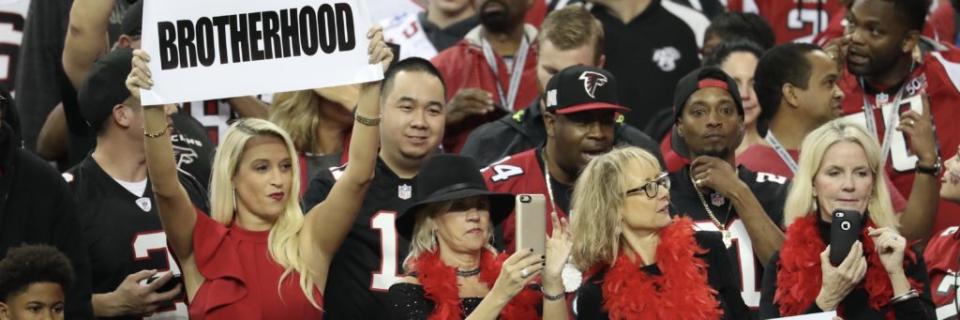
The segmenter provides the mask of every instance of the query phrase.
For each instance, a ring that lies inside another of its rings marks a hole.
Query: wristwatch
[[[938,156],[933,166],[929,167],[921,166],[918,159],[915,169],[916,172],[931,175],[936,177],[940,177],[939,176],[942,170],[942,162],[940,157]]]

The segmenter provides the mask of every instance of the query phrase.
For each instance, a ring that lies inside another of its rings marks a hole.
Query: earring
[[[235,188],[233,191],[233,210],[235,213],[238,209],[237,200],[237,193]]]

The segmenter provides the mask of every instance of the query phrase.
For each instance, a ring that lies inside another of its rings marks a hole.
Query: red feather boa
[[[778,303],[781,316],[788,316],[802,314],[814,303],[822,284],[822,272],[820,262],[820,254],[826,247],[819,233],[816,214],[811,214],[794,222],[786,231],[785,240],[780,253],[779,268],[777,275],[778,286],[773,300]],[[863,285],[869,295],[868,302],[870,307],[876,310],[881,310],[887,305],[893,294],[892,285],[875,249],[872,239],[868,234],[868,228],[864,228],[860,237],[867,260],[867,271]],[[913,263],[916,258],[909,246],[905,252],[904,263]],[[910,278],[911,287],[922,291],[922,285]],[[896,318],[892,309],[887,312],[886,319]],[[867,226],[875,226],[869,220]],[[842,316],[842,310],[838,309],[838,314]]]
[[[602,287],[605,308],[612,319],[718,319],[724,314],[716,297],[717,292],[710,287],[707,276],[708,264],[696,256],[708,251],[699,247],[694,237],[693,222],[688,218],[676,218],[673,223],[659,231],[660,242],[656,249],[657,265],[662,272],[661,276],[652,276],[641,270],[643,264],[637,255],[637,262],[632,262],[623,251],[605,276]],[[591,269],[595,272],[604,266],[597,266]]]
[[[430,320],[443,320],[462,319],[463,317],[455,268],[446,265],[439,257],[439,252],[424,252],[414,263],[416,268],[418,280],[426,292],[426,298],[434,302],[435,306],[430,316]],[[526,287],[509,302],[501,312],[500,319],[511,320],[537,319],[540,317],[537,310],[542,300],[542,294],[538,291]],[[508,256],[504,254],[496,255],[483,248],[480,263],[481,272],[479,276],[481,281],[491,287],[499,276],[503,262]]]

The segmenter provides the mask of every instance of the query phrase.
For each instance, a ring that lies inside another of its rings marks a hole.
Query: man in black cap
[[[763,266],[773,252],[780,249],[784,236],[779,224],[782,224],[782,212],[787,190],[786,178],[768,173],[757,173],[736,165],[735,152],[744,136],[744,111],[735,81],[717,67],[704,67],[689,74],[678,82],[674,102],[676,125],[672,133],[672,149],[692,162],[670,176],[672,184],[671,195],[672,214],[690,216],[702,230],[721,232],[735,269],[741,271],[736,275],[741,282],[743,301],[754,310],[759,306],[760,294],[759,289]]]
[[[104,56],[93,65],[88,76],[79,90],[78,101],[83,118],[97,133],[97,143],[94,151],[79,164],[62,175],[70,184],[78,201],[83,233],[92,268],[93,297],[92,302],[95,315],[101,317],[139,318],[158,312],[165,316],[186,317],[186,309],[180,285],[164,291],[157,290],[169,281],[179,281],[180,269],[167,248],[167,241],[154,204],[152,191],[147,179],[147,171],[143,140],[143,111],[139,99],[131,96],[125,85],[125,80],[131,69],[132,50],[128,49],[117,49]],[[182,174],[179,179],[198,208],[206,208],[205,191],[193,177]]]
[[[564,69],[552,77],[546,85],[544,97],[546,111],[543,115],[546,129],[546,141],[544,145],[512,155],[495,162],[482,171],[489,189],[499,192],[543,194],[547,196],[547,213],[556,211],[562,218],[569,213],[573,185],[581,169],[594,157],[610,151],[614,146],[617,115],[630,111],[618,103],[616,80],[610,72],[599,68],[586,66],[574,66]],[[514,238],[514,219],[512,215],[503,225],[503,239],[508,251],[512,251]],[[658,148],[654,145],[647,151],[659,155]],[[548,233],[552,227],[548,225]]]
[[[437,70],[428,60],[414,57],[393,64],[385,74],[381,98],[382,112],[380,149],[373,179],[354,223],[332,261],[328,276],[324,305],[325,319],[389,319],[387,292],[390,286],[400,280],[402,261],[408,250],[407,240],[399,238],[393,224],[398,212],[413,202],[415,190],[413,180],[419,173],[423,163],[437,151],[444,133],[445,114],[444,103],[444,81]],[[320,171],[311,181],[303,199],[304,208],[310,208],[327,198],[333,186],[347,166],[343,165]]]
[[[59,174],[44,161],[21,147],[17,115],[7,92],[0,90],[0,131],[0,256],[6,255],[7,250],[25,244],[46,244],[54,246],[67,255],[77,276],[75,282],[65,291],[67,303],[64,312],[66,317],[72,319],[88,319],[93,317],[90,302],[90,269],[85,248],[82,244],[78,219],[75,202],[69,189]],[[37,195],[42,195],[43,199],[39,201]]]

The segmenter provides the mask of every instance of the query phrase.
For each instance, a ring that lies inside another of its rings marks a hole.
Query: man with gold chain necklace
[[[783,207],[788,185],[785,177],[763,172],[754,172],[736,165],[734,151],[744,137],[744,111],[735,81],[717,67],[704,67],[689,74],[678,83],[674,101],[676,125],[672,134],[674,151],[692,160],[690,164],[670,175],[672,184],[671,193],[671,214],[690,216],[698,228],[708,231],[720,231],[737,273],[733,275],[741,283],[743,300],[753,311],[758,307],[760,296],[759,287],[764,265],[772,253],[780,247],[784,238],[781,228]]]

